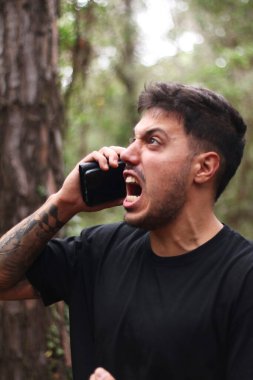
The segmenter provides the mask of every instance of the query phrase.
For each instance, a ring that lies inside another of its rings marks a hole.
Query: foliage
[[[88,140],[88,146],[89,150],[102,141],[108,142],[108,134],[116,137],[116,142],[123,143],[132,120],[136,120],[132,113],[124,120],[125,109],[133,109],[134,102],[130,95],[134,94],[135,32],[131,17],[131,1],[127,0],[122,2],[112,1],[106,5],[101,2],[91,1],[83,2],[84,6],[78,5],[76,1],[68,1],[63,8],[63,19],[60,19],[59,27],[61,46],[61,71],[63,75],[63,92],[69,94],[69,89],[72,85],[69,104],[65,102],[68,126],[79,128],[79,132],[84,132]],[[79,62],[83,62],[78,67],[74,66],[76,59],[75,55],[79,55]],[[86,154],[86,150],[82,145],[80,149]],[[80,46],[84,47],[89,46],[89,52]],[[91,57],[87,63],[87,52]],[[75,69],[77,79],[73,78]],[[77,40],[79,42],[77,54]]]
[[[251,38],[253,31],[253,25],[251,21],[253,16],[252,0],[243,0],[235,2],[228,0],[221,2],[217,0],[208,1],[196,0],[187,1],[188,10],[177,14],[179,23],[184,18],[191,17],[187,24],[191,23],[195,32],[200,33],[204,39],[204,43],[197,47],[192,54],[192,64],[188,64],[187,79],[191,82],[197,79],[198,83],[221,93],[241,112],[248,126],[247,143],[244,160],[237,174],[222,197],[217,206],[217,211],[223,221],[229,224],[250,238],[252,238],[251,220],[253,216],[251,183],[253,175],[250,171],[252,164],[253,132],[252,128],[253,120],[251,109],[253,101],[252,86],[253,76],[252,72],[253,62],[253,52]]]
[[[65,149],[64,149],[66,173],[84,156],[90,151],[95,150],[104,145],[125,145],[131,133],[132,128],[137,119],[135,107],[136,95],[135,85],[136,81],[136,56],[135,51],[136,31],[132,16],[133,10],[133,1],[127,0],[121,2],[115,1],[106,2],[92,1],[81,2],[75,1],[62,1],[62,16],[59,21],[60,49],[60,68],[62,88],[65,99],[66,125],[65,132]],[[122,219],[122,210],[114,209],[87,216],[74,218],[69,224],[69,234],[76,231],[77,220],[84,226],[90,224]]]
[[[251,86],[253,78],[253,50],[251,40],[253,25],[251,21],[253,14],[252,0],[241,0],[236,2],[229,0],[221,2],[217,0],[208,1],[196,0],[181,1],[174,2],[173,13],[174,27],[168,32],[168,38],[177,49],[176,55],[170,55],[151,66],[143,66],[137,53],[140,43],[135,15],[141,8],[149,5],[147,1],[139,2],[135,0],[85,1],[64,0],[62,4],[62,16],[59,24],[61,47],[60,63],[63,87],[63,93],[66,94],[71,83],[71,95],[66,103],[65,161],[67,173],[76,162],[89,151],[96,149],[103,145],[126,144],[132,128],[137,118],[135,107],[138,92],[145,82],[152,80],[170,80],[205,86],[223,94],[243,115],[249,127],[247,148],[244,161],[235,179],[233,180],[217,205],[217,211],[223,221],[250,237],[252,236],[250,225],[253,214],[251,185],[252,147],[253,141],[251,105],[253,101]],[[78,33],[90,48],[90,57],[86,64],[73,81],[73,53]],[[72,223],[70,231],[75,233],[79,224],[84,225],[119,219],[122,217],[122,210],[109,210],[101,213],[75,218]],[[180,48],[180,38],[187,32],[194,33],[202,38],[192,51],[185,51]],[[92,16],[90,22],[80,14],[87,13]]]
[[[66,357],[70,355],[69,352],[69,348],[70,347],[66,348],[66,342],[63,342],[63,328],[69,335],[69,327],[68,312],[66,307],[62,304],[56,304],[50,306],[51,314],[51,319],[47,335],[47,349],[45,353],[45,358],[46,356],[48,362],[50,374],[50,379],[55,380],[60,379],[63,372],[64,374],[64,379],[68,380],[72,379],[72,375],[70,359],[66,360]],[[62,363],[65,363],[64,372],[62,370]]]

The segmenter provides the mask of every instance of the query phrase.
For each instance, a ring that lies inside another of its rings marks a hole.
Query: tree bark
[[[48,195],[57,190],[62,180],[62,158],[61,154],[62,142],[63,109],[57,82],[57,64],[58,48],[57,26],[58,0],[0,0],[0,173],[1,177],[0,196],[0,235],[36,209]],[[27,301],[23,302],[12,301],[0,303],[0,379],[7,380],[42,380],[50,379],[47,349],[47,331],[51,320],[49,311],[38,301]]]

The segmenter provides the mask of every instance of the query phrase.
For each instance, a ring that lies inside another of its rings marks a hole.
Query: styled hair
[[[138,106],[138,112],[141,113],[152,108],[159,108],[169,113],[172,113],[182,120],[186,134],[192,137],[194,142],[200,151],[214,151],[218,153],[221,160],[221,164],[216,176],[216,201],[235,173],[241,161],[245,144],[245,139],[246,125],[243,120],[238,111],[231,106],[224,97],[205,88],[197,87],[175,83],[169,83],[157,82],[146,86],[139,97]]]

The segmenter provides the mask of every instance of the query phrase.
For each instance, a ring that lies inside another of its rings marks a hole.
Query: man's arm
[[[0,300],[4,301],[9,300],[19,300],[32,299],[36,299],[40,298],[40,294],[38,292],[31,284],[27,279],[22,279],[24,280],[19,281],[16,285],[9,289],[0,291]]]
[[[123,201],[116,201],[105,204],[98,207],[89,207],[84,203],[80,192],[79,173],[79,162],[71,173],[67,177],[61,189],[55,194],[51,195],[45,204],[33,214],[25,219],[0,238],[0,297],[7,299],[22,299],[27,293],[27,298],[34,298],[36,295],[23,279],[27,270],[31,265],[50,239],[57,233],[64,224],[76,214],[81,211],[97,211],[107,207],[119,206]],[[82,162],[97,161],[100,166],[103,170],[108,170],[109,166],[117,167],[118,163],[118,157],[123,148],[117,147],[103,148],[88,155]]]
[[[23,278],[25,273],[45,245],[65,223],[59,219],[58,212],[58,208],[54,203],[55,196],[52,196],[38,211],[25,219],[3,236],[0,241],[0,290],[4,290],[9,289],[15,285]]]

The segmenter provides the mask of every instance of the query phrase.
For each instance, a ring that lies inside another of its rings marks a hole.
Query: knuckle
[[[108,147],[104,146],[105,147],[100,148],[99,152],[103,154],[104,153],[108,151]]]

